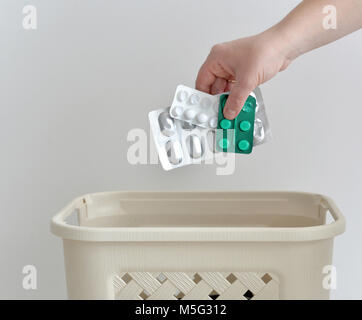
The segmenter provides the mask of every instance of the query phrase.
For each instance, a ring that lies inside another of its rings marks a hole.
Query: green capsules
[[[252,152],[253,144],[253,138],[256,102],[256,99],[252,96],[248,97],[242,109],[236,118],[232,120],[225,119],[223,115],[223,110],[227,99],[229,95],[227,94],[220,95],[218,118],[217,135],[217,147],[219,151],[241,153],[248,154]]]

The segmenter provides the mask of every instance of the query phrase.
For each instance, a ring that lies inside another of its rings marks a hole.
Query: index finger
[[[196,89],[207,93],[211,93],[211,88],[216,79],[216,76],[211,72],[207,63],[205,62],[201,67],[198,73],[196,81]]]

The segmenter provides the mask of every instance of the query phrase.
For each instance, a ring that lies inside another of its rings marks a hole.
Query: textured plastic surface
[[[229,95],[227,93],[220,96],[218,119],[218,129],[216,134],[217,146],[220,151],[227,152],[231,152],[248,154],[252,152],[254,136],[254,127],[256,103],[255,97],[251,96],[248,97],[241,111],[235,119],[231,120],[224,118],[223,111],[225,104]]]
[[[199,163],[206,160],[214,158],[218,153],[215,146],[216,133],[212,130],[199,127],[186,122],[171,118],[169,114],[169,108],[152,111],[149,114],[149,120],[154,140],[161,164],[164,170],[169,170],[191,164]]]
[[[345,225],[344,218],[332,200],[323,195],[291,192],[110,192],[82,196],[74,200],[52,219],[51,228],[53,233],[63,238],[68,296],[73,299],[116,299],[113,280],[115,276],[127,273],[138,273],[154,275],[154,273],[215,273],[272,272],[280,281],[278,294],[280,299],[327,299],[330,291],[322,287],[324,265],[332,265],[333,240],[335,236],[343,232]],[[72,214],[77,216],[79,223],[71,225],[68,221]],[[334,222],[325,225],[328,212],[334,218]],[[130,281],[130,289],[139,290]],[[187,282],[183,281],[183,287],[187,287]],[[195,299],[204,297],[201,293]]]
[[[279,298],[279,280],[277,276],[270,272],[240,272],[236,271],[228,272],[208,272],[202,271],[180,272],[161,272],[123,272],[114,276],[113,282],[115,299],[120,300],[190,300],[194,299],[203,300],[276,300]]]

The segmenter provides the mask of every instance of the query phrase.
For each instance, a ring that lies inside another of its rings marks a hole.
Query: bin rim
[[[87,194],[76,198],[51,219],[50,228],[53,234],[67,240],[71,240],[93,242],[292,242],[313,241],[331,239],[345,231],[345,218],[331,198],[321,194],[307,192],[291,191],[198,191],[117,191],[93,193]],[[317,197],[324,208],[329,211],[334,219],[333,223],[314,226],[304,227],[89,227],[69,225],[64,220],[77,209],[85,206],[85,200],[95,196],[141,194],[157,194],[159,193],[173,195],[180,194],[216,194],[220,195],[232,194],[277,196],[304,195]]]

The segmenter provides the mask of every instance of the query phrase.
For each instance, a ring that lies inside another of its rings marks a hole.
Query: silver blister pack
[[[173,119],[170,115],[170,108],[154,110],[149,113],[149,117],[150,125],[154,140],[161,164],[164,170],[169,170],[191,164],[200,163],[203,161],[214,158],[215,154],[221,153],[215,149],[215,130],[202,128],[181,120]]]
[[[252,92],[254,92],[256,99],[255,121],[254,122],[254,137],[253,142],[254,146],[256,146],[265,143],[270,140],[272,136],[270,128],[268,119],[266,113],[264,101],[259,87],[258,87]]]
[[[149,121],[154,140],[161,164],[165,171],[191,164],[199,163],[216,157],[224,153],[217,151],[216,144],[216,125],[213,119],[217,118],[217,113],[220,95],[210,95],[181,85],[177,87],[172,107],[156,110],[149,112]],[[256,105],[254,127],[254,134],[253,145],[257,146],[266,142],[271,138],[271,133],[260,88],[257,88],[250,94],[256,98]],[[200,121],[200,117],[197,117],[201,112],[206,114],[207,119]],[[176,107],[181,107],[181,112],[175,112]],[[182,114],[189,110],[194,111],[187,114]],[[203,126],[200,125],[202,121]]]

